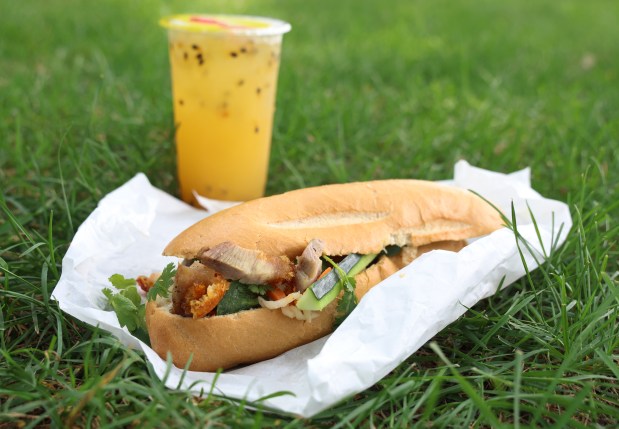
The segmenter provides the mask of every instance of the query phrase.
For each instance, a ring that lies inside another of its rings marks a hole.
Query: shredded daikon
[[[299,320],[310,321],[315,318],[319,315],[317,311],[301,310],[295,306],[287,306],[281,308],[282,313],[286,316],[290,318],[298,319]]]
[[[292,302],[300,298],[302,294],[299,292],[293,292],[285,297],[275,301],[270,301],[266,300],[261,297],[258,297],[258,301],[261,307],[267,308],[272,310],[284,307],[288,305]]]
[[[301,310],[294,306],[288,305],[301,297],[301,292],[294,292],[281,299],[274,301],[270,301],[266,300],[261,297],[257,297],[261,307],[273,310],[280,308],[283,314],[288,317],[299,320],[310,321],[319,316],[317,311]]]

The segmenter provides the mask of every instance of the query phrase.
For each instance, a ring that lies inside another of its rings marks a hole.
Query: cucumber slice
[[[319,300],[329,292],[340,279],[338,272],[334,269],[325,276],[312,284],[311,289],[315,296]],[[361,259],[363,255],[355,254],[353,253],[345,257],[341,262],[337,264],[340,269],[346,273],[348,273]]]
[[[303,294],[296,304],[297,308],[304,310],[308,310],[319,311],[323,309],[335,299],[339,294],[342,289],[342,285],[341,281],[336,283],[332,289],[325,295],[321,299],[317,299],[313,292],[308,288]]]
[[[319,311],[323,309],[333,301],[338,296],[342,289],[342,281],[340,280],[335,283],[331,290],[330,290],[319,299],[315,296],[312,285],[306,290],[296,304],[297,308],[304,310],[308,310]],[[348,276],[354,276],[364,270],[375,258],[378,254],[369,254],[367,255],[363,255],[353,267],[347,273]]]

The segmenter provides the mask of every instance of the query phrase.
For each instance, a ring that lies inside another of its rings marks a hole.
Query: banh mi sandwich
[[[384,180],[330,185],[296,190],[247,202],[211,215],[182,232],[167,245],[163,255],[181,257],[169,298],[149,301],[146,307],[146,323],[153,348],[164,360],[169,352],[175,365],[197,371],[215,371],[271,358],[300,345],[310,342],[330,333],[343,305],[361,299],[369,289],[408,264],[420,254],[435,249],[460,250],[467,239],[488,234],[502,226],[501,216],[490,204],[469,191],[419,180]],[[350,305],[344,305],[344,311],[350,311]]]

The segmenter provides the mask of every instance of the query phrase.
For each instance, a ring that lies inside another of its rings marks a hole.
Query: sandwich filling
[[[247,249],[230,242],[225,242],[213,247],[199,252],[196,258],[184,261],[178,266],[171,297],[172,303],[171,312],[185,317],[200,318],[209,316],[229,314],[248,309],[262,307],[272,309],[281,308],[283,313],[289,317],[306,320],[311,319],[315,314],[308,310],[300,310],[293,305],[300,299],[303,293],[322,276],[327,274],[332,268],[323,255],[324,243],[318,239],[312,239],[294,264],[287,256],[270,256],[260,251]]]

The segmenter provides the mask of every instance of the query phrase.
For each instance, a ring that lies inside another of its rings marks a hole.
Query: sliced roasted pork
[[[221,274],[225,278],[247,284],[262,284],[277,285],[290,281],[294,275],[293,264],[286,256],[269,256],[260,251],[247,249],[230,242],[224,242],[201,253],[199,259],[201,263]]]
[[[322,270],[322,260],[320,259],[322,255],[324,247],[324,242],[319,239],[312,239],[297,261],[295,268],[295,286],[298,291],[303,292],[318,278]]]

